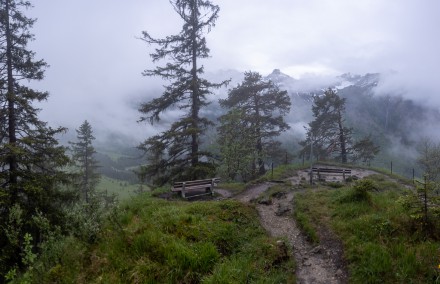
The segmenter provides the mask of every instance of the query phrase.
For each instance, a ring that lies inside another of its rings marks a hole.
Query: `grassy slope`
[[[126,200],[137,195],[137,191],[139,190],[140,186],[139,184],[131,184],[125,181],[122,181],[104,176],[101,176],[100,182],[97,186],[97,191],[103,192],[107,192],[108,195],[116,195],[120,201]],[[143,184],[143,190],[148,190],[148,188]]]
[[[440,283],[440,241],[426,238],[414,229],[413,223],[405,210],[397,201],[402,192],[399,185],[377,176],[372,178],[377,191],[368,193],[368,198],[364,200],[355,197],[356,193],[352,187],[347,187],[336,189],[322,188],[315,191],[310,190],[297,196],[295,206],[301,213],[300,223],[309,231],[311,239],[315,239],[317,233],[312,229],[327,223],[342,240],[345,246],[345,254],[348,261],[351,278],[349,283]]]
[[[98,243],[94,245],[86,245],[69,238],[62,245],[58,261],[47,268],[45,273],[38,276],[38,281],[61,283],[285,283],[293,281],[293,262],[289,260],[275,240],[268,237],[260,226],[255,208],[233,201],[211,202],[197,202],[191,203],[179,201],[173,202],[153,198],[148,194],[143,194],[119,207],[118,212],[107,225]]]

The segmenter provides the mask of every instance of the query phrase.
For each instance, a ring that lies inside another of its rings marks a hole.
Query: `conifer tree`
[[[241,111],[242,115],[242,120],[246,125],[247,128],[251,130],[252,134],[255,152],[255,161],[252,165],[254,171],[254,175],[261,175],[265,173],[264,160],[266,154],[270,146],[278,145],[272,139],[278,136],[284,131],[290,128],[283,118],[290,110],[291,102],[287,92],[280,90],[278,86],[271,81],[263,80],[262,76],[256,72],[246,72],[245,77],[243,82],[229,92],[227,100],[220,100],[221,106],[227,108],[234,108]]]
[[[69,197],[66,193],[61,191],[58,186],[60,182],[67,181],[67,175],[59,169],[68,163],[68,158],[65,154],[65,148],[58,145],[55,135],[63,132],[64,128],[52,129],[46,123],[38,119],[38,110],[33,106],[33,102],[40,102],[47,99],[48,93],[35,90],[25,84],[30,81],[43,79],[44,71],[47,65],[43,60],[36,60],[34,52],[28,49],[28,43],[34,39],[30,29],[36,20],[27,17],[23,12],[31,6],[30,2],[19,0],[0,0],[0,7],[0,134],[0,275],[5,275],[11,265],[20,262],[21,246],[25,233],[30,233],[35,241],[41,240],[39,226],[32,217],[37,215],[42,216],[48,220],[51,225],[62,224],[62,205]]]
[[[242,180],[247,181],[248,178],[252,177],[252,173],[250,167],[255,156],[255,141],[252,130],[248,126],[247,122],[243,119],[244,115],[244,111],[233,108],[226,114],[219,118],[220,124],[218,128],[218,142],[220,150],[221,163],[220,168],[220,172],[224,174],[229,180],[235,180],[239,174]]]
[[[86,119],[77,130],[77,142],[70,142],[72,153],[72,161],[74,165],[78,170],[77,176],[78,180],[78,185],[83,199],[87,204],[94,191],[100,179],[100,175],[97,173],[98,163],[94,156],[96,153],[92,143],[95,138],[90,124]]]
[[[371,138],[371,136],[369,135],[356,142],[353,146],[352,153],[353,151],[352,161],[355,162],[360,161],[366,165],[370,166],[370,163],[379,152],[380,150],[380,146],[375,145]]]
[[[215,169],[209,161],[210,153],[200,150],[201,138],[208,126],[213,123],[200,115],[201,109],[207,105],[207,96],[211,94],[213,89],[221,87],[225,82],[214,84],[201,77],[204,71],[203,67],[200,63],[200,59],[209,58],[209,52],[204,34],[210,31],[218,17],[219,7],[206,0],[170,0],[172,6],[183,22],[183,27],[179,34],[160,39],[153,38],[149,33],[145,31],[142,38],[145,42],[159,47],[150,55],[153,61],[168,60],[164,66],[158,66],[152,70],[145,70],[143,74],[147,76],[158,76],[169,81],[162,96],[154,99],[141,105],[139,110],[142,114],[140,121],[147,121],[152,124],[160,120],[160,114],[168,110],[183,111],[180,120],[173,123],[170,129],[148,139],[138,147],[148,154],[148,165],[141,169],[140,177],[150,177],[157,184],[162,184],[171,180],[185,180],[203,178],[213,173]]]
[[[350,152],[352,129],[345,126],[345,99],[338,96],[335,90],[328,88],[322,96],[315,96],[312,108],[313,115],[315,119],[309,123],[309,127],[305,144],[304,142],[305,149],[310,148],[310,141],[312,140],[314,146],[319,145],[321,155],[320,158],[327,158],[336,153],[342,163],[347,163],[349,154]]]

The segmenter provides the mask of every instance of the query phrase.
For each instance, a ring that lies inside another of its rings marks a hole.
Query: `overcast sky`
[[[382,87],[384,92],[390,89],[406,92],[408,97],[421,99],[440,106],[440,95],[437,90],[440,79],[440,1],[433,0],[235,0],[213,0],[220,8],[220,15],[215,27],[207,36],[212,58],[203,62],[207,71],[214,72],[221,69],[254,70],[266,75],[276,68],[293,77],[298,78],[312,74],[325,75],[337,75],[348,72],[361,74],[375,72],[391,74]],[[44,58],[50,66],[43,81],[37,84],[39,89],[50,91],[49,102],[43,104],[41,117],[55,126],[59,125],[76,128],[86,119],[102,132],[118,129],[138,139],[148,136],[147,125],[137,125],[138,113],[133,109],[134,105],[157,89],[151,79],[142,77],[141,71],[154,67],[148,55],[152,49],[138,38],[144,29],[156,38],[179,32],[181,25],[180,20],[167,0],[32,0],[35,7],[28,12],[29,16],[39,18],[33,29],[36,38],[31,47],[37,54],[37,58]]]

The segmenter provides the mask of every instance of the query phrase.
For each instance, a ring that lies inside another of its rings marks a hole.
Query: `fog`
[[[333,76],[348,72],[359,74],[378,72],[384,74],[382,83],[377,89],[378,94],[398,93],[408,98],[418,100],[430,106],[440,107],[440,97],[438,93],[438,75],[440,71],[440,40],[438,36],[440,1],[432,0],[413,1],[409,0],[341,0],[337,1],[323,0],[242,0],[238,1],[222,0],[212,1],[221,8],[218,22],[207,37],[212,57],[202,62],[209,74],[226,74],[218,70],[257,71],[267,76],[275,67],[296,79]],[[44,58],[50,66],[43,81],[35,84],[38,89],[50,92],[49,100],[41,105],[41,118],[54,126],[77,127],[87,118],[102,139],[113,132],[119,132],[128,137],[135,143],[147,137],[156,131],[152,126],[135,122],[141,117],[136,109],[139,103],[160,95],[163,82],[141,76],[142,70],[155,68],[148,55],[154,49],[139,39],[143,30],[147,30],[154,36],[159,38],[180,31],[181,22],[168,1],[146,0],[119,1],[115,0],[66,0],[60,1],[41,0],[32,2],[35,7],[27,12],[29,16],[38,18],[33,30],[36,38],[31,47],[36,53],[36,58]]]

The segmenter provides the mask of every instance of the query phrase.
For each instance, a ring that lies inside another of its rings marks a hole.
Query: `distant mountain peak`
[[[378,73],[368,73],[364,75],[353,74],[349,73],[345,73],[337,77],[340,79],[340,83],[336,86],[337,89],[341,89],[353,85],[359,87],[373,87],[377,86],[377,85],[380,80],[380,74]]]
[[[296,80],[288,75],[284,73],[282,73],[280,69],[274,69],[271,74],[267,75],[265,78],[275,83],[281,87],[290,85],[291,84],[295,83]]]

